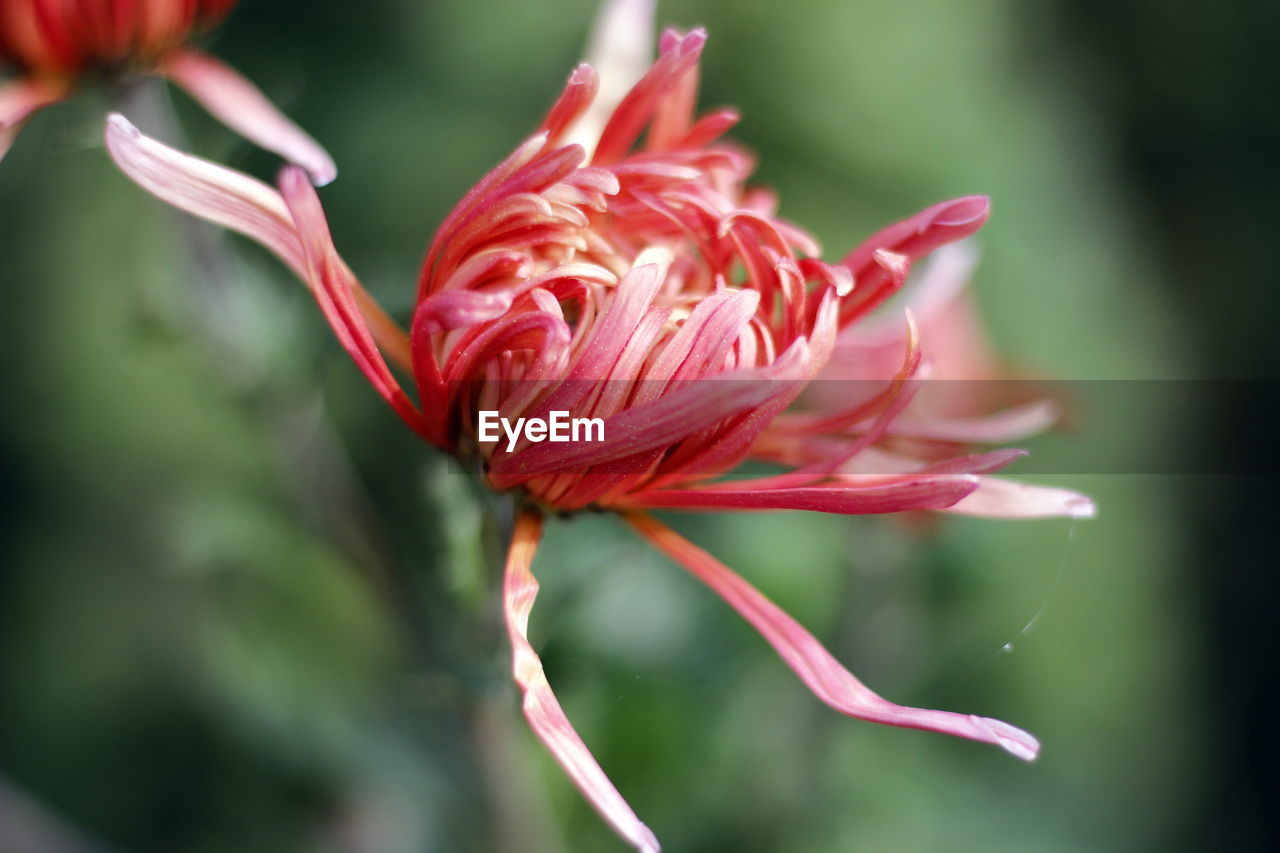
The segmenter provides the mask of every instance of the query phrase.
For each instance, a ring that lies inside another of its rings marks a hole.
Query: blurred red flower
[[[224,19],[237,0],[5,0],[0,5],[0,67],[8,65],[17,69],[18,78],[0,84],[0,159],[8,151],[23,124],[38,110],[71,96],[83,81],[98,78],[129,78],[139,75],[160,75],[178,84],[217,118],[244,137],[306,169],[318,185],[331,181],[337,173],[332,160],[322,147],[278,111],[253,84],[211,56],[183,45],[191,33]]]

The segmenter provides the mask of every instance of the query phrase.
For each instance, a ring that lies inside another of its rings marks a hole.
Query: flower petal
[[[342,344],[375,389],[408,425],[424,437],[428,436],[426,422],[422,414],[405,393],[385,362],[359,308],[355,295],[355,277],[336,251],[316,191],[298,166],[286,166],[279,177],[281,194],[293,219],[305,258],[308,281],[322,311]]]
[[[566,141],[582,145],[589,161],[603,129],[619,103],[648,70],[653,56],[654,0],[607,0],[600,6],[587,48],[586,62],[598,75],[599,87],[591,104],[573,126]]]
[[[918,420],[903,418],[892,424],[886,434],[892,437],[951,442],[963,444],[999,444],[1022,440],[1039,434],[1050,428],[1059,419],[1060,407],[1052,400],[1040,400],[1004,409],[989,415],[971,418],[951,418],[929,417]]]
[[[1033,760],[1039,750],[1039,742],[1028,733],[997,720],[970,715],[905,707],[887,701],[875,694],[847,670],[806,630],[742,578],[709,554],[646,514],[626,514],[626,519],[641,535],[717,593],[746,620],[759,631],[818,698],[842,713],[861,719],[898,726],[940,732],[994,744],[1025,760]]]
[[[255,178],[178,151],[145,135],[121,115],[113,113],[107,117],[105,136],[106,147],[115,164],[131,179],[153,195],[186,212],[249,237],[273,252],[301,278],[307,280],[305,257],[291,216],[278,191]]]
[[[613,164],[623,159],[664,100],[679,87],[686,74],[697,66],[706,38],[706,32],[699,29],[686,34],[671,50],[665,51],[644,75],[624,96],[610,115],[600,134],[591,162],[597,165]],[[607,84],[602,79],[602,87]]]
[[[777,489],[716,487],[677,489],[658,489],[632,494],[617,501],[617,506],[718,510],[758,510],[791,509],[846,514],[873,514],[950,507],[978,487],[978,478],[967,475],[916,476],[894,478],[887,483],[883,477],[861,475],[854,482],[817,486],[803,486]]]
[[[1095,503],[1086,496],[1069,490],[1033,485],[989,476],[979,477],[978,489],[944,511],[965,515],[1009,519],[1032,519],[1062,517],[1081,518],[1094,518],[1097,512]]]
[[[725,374],[715,380],[687,382],[654,400],[623,411],[606,419],[605,440],[564,445],[546,442],[531,446],[510,456],[502,455],[491,460],[490,482],[497,489],[511,488],[539,474],[581,472],[590,467],[636,456],[679,441],[700,430],[711,428],[722,421],[766,406],[773,400],[797,393],[803,382],[796,376],[807,356],[807,348],[799,341],[786,356],[766,368]],[[539,410],[541,417],[549,410],[544,404]],[[574,385],[583,386],[590,384],[579,381]]]
[[[67,93],[66,87],[52,83],[32,80],[20,79],[0,85],[0,161],[5,156],[25,122],[37,111],[66,97]]]
[[[186,49],[173,52],[165,60],[158,70],[185,90],[214,116],[245,138],[305,169],[317,185],[327,184],[336,177],[337,171],[332,158],[313,138],[282,114],[259,89],[237,72],[210,56],[196,51]]]
[[[511,645],[514,678],[523,695],[523,710],[529,725],[588,801],[621,837],[642,853],[658,853],[660,846],[651,830],[641,822],[604,773],[565,715],[546,678],[541,661],[527,638],[528,620],[538,589],[538,583],[530,568],[541,535],[542,521],[536,511],[525,509],[517,519],[505,569],[503,592],[504,614]]]
[[[188,213],[244,235],[260,243],[287,264],[301,280],[310,285],[305,256],[293,219],[279,193],[270,186],[244,174],[180,152],[144,135],[120,114],[110,114],[107,120],[105,132],[106,147],[115,164],[131,179],[156,197]],[[409,367],[410,360],[406,335],[357,282],[352,279],[355,298],[379,346],[399,365]]]
[[[979,230],[986,221],[990,212],[989,198],[983,196],[968,196],[934,205],[906,219],[886,227],[863,242],[840,262],[853,273],[856,282],[854,291],[841,305],[841,321],[846,325],[871,310],[892,294],[901,283],[909,266],[938,247],[964,238]],[[896,264],[886,264],[882,261],[885,252],[902,258],[900,270]]]

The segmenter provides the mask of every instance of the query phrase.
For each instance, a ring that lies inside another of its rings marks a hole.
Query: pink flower
[[[332,160],[322,147],[278,111],[254,85],[212,57],[182,45],[192,32],[222,20],[237,0],[5,0],[0,6],[0,67],[11,64],[20,73],[17,79],[0,84],[0,159],[8,150],[22,126],[36,111],[71,96],[81,81],[91,76],[158,75],[177,83],[216,117],[244,137],[305,168],[319,185],[330,182],[337,174]]]
[[[643,537],[705,583],[756,628],[819,699],[848,716],[991,742],[1026,760],[1037,755],[1036,738],[1003,722],[978,716],[903,707],[882,699],[856,679],[813,636],[730,569],[647,514],[649,507],[718,510],[800,509],[852,514],[947,508],[997,516],[1090,514],[1088,498],[1055,490],[993,486],[987,474],[1016,458],[1018,451],[992,451],[939,460],[896,460],[905,470],[854,472],[858,460],[877,452],[908,405],[923,361],[919,335],[908,315],[895,360],[876,394],[832,412],[787,412],[806,384],[829,366],[837,341],[902,286],[913,260],[979,229],[989,214],[985,197],[969,197],[936,205],[873,236],[836,263],[823,262],[811,236],[777,216],[771,195],[746,185],[752,157],[720,137],[738,118],[730,109],[694,115],[703,31],[664,33],[653,66],[632,70],[637,34],[649,32],[649,2],[618,0],[605,7],[596,61],[578,67],[537,131],[472,189],[440,225],[426,253],[410,330],[406,335],[367,295],[334,247],[317,194],[297,168],[284,169],[277,189],[147,139],[118,115],[109,119],[106,142],[119,167],[149,192],[194,214],[242,232],[272,250],[308,284],[341,342],[379,394],[423,439],[475,466],[491,487],[511,493],[521,504],[505,572],[504,601],[515,675],[530,725],[599,813],[637,850],[657,851],[657,841],[609,781],[561,711],[526,632],[538,585],[530,570],[546,510],[614,509]],[[563,444],[480,440],[478,413],[491,410],[513,420],[563,410],[603,420],[604,440]],[[714,480],[751,457],[785,462],[788,471],[751,480]],[[387,359],[413,377],[417,401],[401,386]]]

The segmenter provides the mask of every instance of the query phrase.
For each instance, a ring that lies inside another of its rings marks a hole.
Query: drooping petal
[[[355,296],[355,278],[334,247],[325,217],[315,190],[300,167],[284,167],[279,180],[281,194],[295,225],[306,263],[307,279],[322,311],[342,344],[375,389],[410,427],[426,438],[429,434],[423,415],[405,393],[387,365],[358,306]]]
[[[1008,519],[1034,519],[1064,517],[1085,519],[1096,517],[1096,505],[1089,497],[1069,490],[1028,484],[995,477],[985,476],[979,478],[978,489],[944,511],[962,515]]]
[[[158,69],[185,90],[214,116],[243,137],[305,169],[317,185],[327,184],[337,176],[336,166],[326,150],[309,135],[281,113],[258,88],[237,72],[210,56],[193,50],[186,49],[172,52]]]
[[[166,202],[190,214],[240,233],[261,244],[288,265],[301,280],[310,286],[304,253],[292,217],[279,193],[268,185],[249,176],[173,149],[143,134],[120,114],[110,114],[107,119],[105,133],[106,148],[116,165],[139,186]],[[398,364],[407,368],[410,364],[407,336],[354,278],[352,284],[356,301],[379,347]]]
[[[0,85],[0,160],[2,160],[12,145],[22,127],[33,114],[43,108],[66,98],[67,90],[65,86],[50,82],[25,79],[20,79]]]
[[[530,569],[541,534],[542,520],[537,511],[526,509],[517,518],[505,570],[503,590],[504,614],[512,649],[513,676],[522,693],[524,713],[529,725],[588,801],[619,835],[641,853],[658,853],[660,845],[650,829],[641,822],[602,770],[565,715],[546,678],[541,661],[528,639],[528,619],[538,591],[538,583]]]
[[[1039,748],[1039,742],[1028,733],[1000,721],[979,716],[906,707],[885,700],[865,686],[833,657],[810,633],[737,574],[707,553],[648,515],[635,512],[624,517],[645,538],[717,593],[763,636],[819,699],[840,712],[864,720],[955,735],[996,745],[1024,760],[1034,760]]]
[[[145,135],[120,114],[112,114],[107,117],[105,136],[106,147],[115,164],[139,186],[166,202],[190,214],[235,231],[257,241],[280,258],[303,280],[307,280],[305,259],[292,218],[280,194],[270,186],[247,175],[178,151]]]

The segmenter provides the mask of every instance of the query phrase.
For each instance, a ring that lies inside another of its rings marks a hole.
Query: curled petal
[[[146,136],[120,114],[110,114],[106,122],[105,141],[109,154],[120,169],[141,187],[162,200],[186,212],[249,237],[273,252],[301,278],[307,280],[304,256],[292,218],[278,192],[266,184],[244,174],[180,152]]]
[[[137,184],[160,199],[190,214],[235,231],[255,240],[280,258],[303,281],[310,285],[304,251],[291,215],[279,193],[271,187],[247,175],[180,152],[144,135],[120,114],[110,114],[106,122],[105,141],[109,154],[118,167]],[[406,335],[352,277],[354,297],[380,347],[398,364],[406,367],[410,362]]]
[[[488,291],[462,290],[439,291],[422,300],[415,312],[415,330],[428,335],[475,325],[497,319],[510,308],[513,296],[510,290]]]
[[[355,295],[354,276],[336,251],[316,192],[299,167],[289,166],[280,175],[281,194],[293,219],[304,254],[308,281],[322,311],[342,344],[375,389],[408,425],[424,437],[428,435],[425,419],[397,382],[383,358],[360,310]]]
[[[582,145],[589,159],[608,120],[620,102],[648,69],[653,55],[654,0],[607,0],[600,6],[587,49],[587,64],[598,74],[598,90],[590,106],[575,124],[568,140]]]
[[[990,214],[990,200],[984,196],[969,196],[934,205],[906,219],[885,228],[868,238],[840,262],[853,273],[856,283],[854,292],[842,306],[841,318],[846,324],[869,311],[894,292],[910,264],[943,245],[960,240],[979,230]],[[885,263],[885,252],[901,257],[901,265]]]
[[[317,185],[327,184],[336,177],[337,171],[332,158],[313,138],[287,118],[251,83],[237,72],[208,55],[192,50],[179,50],[169,55],[159,70],[184,89],[213,115],[243,137],[305,169]]]
[[[504,489],[520,484],[539,474],[581,472],[588,467],[627,458],[669,445],[729,418],[767,406],[779,397],[794,396],[802,385],[797,374],[803,367],[808,351],[801,340],[789,353],[767,368],[725,374],[713,381],[688,382],[656,399],[606,418],[605,440],[564,445],[543,442],[512,455],[497,458],[491,462],[490,481],[495,488]]]
[[[582,63],[572,72],[560,97],[555,103],[544,120],[540,130],[548,134],[548,145],[559,145],[565,132],[575,124],[595,99],[599,86],[599,78],[594,69],[586,63]]]
[[[806,630],[751,585],[712,556],[647,515],[635,513],[626,515],[626,520],[644,537],[717,593],[762,635],[819,699],[840,712],[864,720],[955,735],[996,745],[1024,760],[1034,760],[1040,744],[1033,736],[1004,722],[979,716],[906,707],[889,702],[871,691],[846,669]]]
[[[617,105],[601,132],[592,160],[595,164],[610,164],[621,160],[667,97],[678,88],[687,73],[696,67],[706,39],[705,30],[694,30],[663,54]]]
[[[542,520],[536,511],[525,509],[517,519],[505,569],[503,592],[504,614],[511,645],[514,678],[523,695],[523,710],[529,725],[588,801],[619,835],[641,853],[658,853],[660,845],[650,829],[641,822],[602,770],[565,715],[546,678],[541,661],[527,638],[528,620],[538,589],[538,583],[530,568],[541,534]]]
[[[1079,518],[1093,518],[1096,514],[1096,504],[1087,496],[1068,490],[1027,484],[995,477],[980,477],[977,489],[945,511],[963,515],[1009,519],[1032,519],[1062,517]]]

